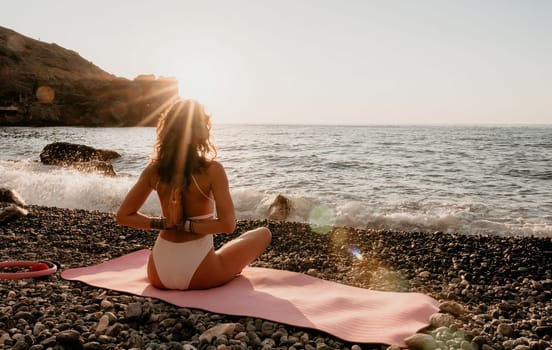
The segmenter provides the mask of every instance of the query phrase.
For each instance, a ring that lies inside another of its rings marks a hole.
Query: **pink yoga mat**
[[[192,291],[170,291],[156,289],[149,284],[146,274],[146,266],[150,250],[143,249],[94,266],[64,270],[61,275],[64,279],[81,281],[93,286],[149,297],[153,297],[181,307],[190,307],[223,314],[254,317],[290,325],[320,330],[347,341],[362,343],[379,343],[406,347],[403,340],[428,325],[430,316],[438,310],[438,302],[429,296],[418,293],[381,292],[344,285],[294,272],[263,268],[248,267],[243,270],[242,274],[223,286],[206,290]]]

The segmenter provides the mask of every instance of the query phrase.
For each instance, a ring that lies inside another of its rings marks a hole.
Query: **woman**
[[[165,289],[204,289],[221,285],[231,280],[262,253],[271,241],[271,232],[266,228],[262,227],[247,232],[215,251],[213,247],[213,234],[235,232],[235,214],[226,174],[222,165],[214,160],[217,151],[210,139],[210,117],[206,114],[202,105],[192,100],[177,100],[160,118],[157,125],[157,138],[152,159],[122,203],[117,213],[117,224],[142,229],[156,229],[160,231],[149,259],[147,270],[149,280],[154,287]],[[159,197],[163,218],[148,217],[138,211],[154,189]]]

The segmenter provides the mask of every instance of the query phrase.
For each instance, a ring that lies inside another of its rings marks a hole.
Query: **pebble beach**
[[[215,247],[220,246],[241,232],[257,226],[268,226],[273,234],[272,244],[253,266],[290,270],[349,285],[376,290],[425,293],[442,302],[442,317],[431,320],[431,326],[421,331],[424,343],[409,344],[410,348],[481,350],[552,350],[552,237],[447,234],[440,232],[393,232],[337,227],[319,234],[306,224],[260,220],[239,221],[235,234],[215,236]],[[316,330],[299,328],[260,319],[231,316],[178,307],[161,301],[92,287],[82,283],[63,280],[58,273],[43,278],[0,281],[0,349],[218,349],[317,349],[388,349],[386,344],[353,344]],[[57,262],[62,270],[96,264],[153,245],[157,232],[116,226],[113,213],[36,206],[28,206],[29,214],[0,226],[0,260],[40,260]],[[212,336],[205,336],[212,327],[223,329]]]

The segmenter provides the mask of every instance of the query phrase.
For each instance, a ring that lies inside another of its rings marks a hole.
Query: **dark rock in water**
[[[24,201],[20,196],[18,193],[13,190],[5,188],[0,188],[0,202],[12,203],[22,207],[26,206],[26,205]]]
[[[93,171],[108,175],[116,175],[111,164],[107,161],[120,157],[120,154],[111,150],[96,149],[92,147],[84,145],[61,142],[56,142],[46,145],[40,154],[41,163],[48,165],[54,165],[69,166],[79,170],[89,172]]]
[[[104,161],[93,160],[88,162],[76,162],[70,165],[71,167],[84,172],[97,172],[102,174],[111,176],[115,176],[116,174],[111,163]]]
[[[291,201],[284,196],[279,194],[274,200],[272,204],[270,205],[269,209],[269,213],[267,218],[270,220],[274,220],[285,221],[288,217],[290,213],[291,209]]]
[[[107,161],[121,157],[121,156],[118,152],[111,150],[97,149],[96,152],[97,152],[97,156],[103,161]]]
[[[67,163],[82,162],[87,162],[95,160],[100,161],[106,161],[120,156],[117,152],[108,150],[98,150],[92,147],[84,145],[61,142],[57,142],[46,145],[40,154],[41,163],[48,165],[66,165]]]

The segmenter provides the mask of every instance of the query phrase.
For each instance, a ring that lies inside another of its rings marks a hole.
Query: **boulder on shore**
[[[286,197],[282,195],[278,194],[272,203],[269,208],[268,219],[271,220],[285,221],[288,217],[291,211],[291,201]]]
[[[0,188],[0,202],[10,203],[15,204],[22,207],[26,206],[25,202],[24,201],[21,197],[16,191],[6,188]]]
[[[24,201],[15,191],[5,188],[0,188],[0,225],[5,223],[27,215],[28,211],[24,208],[26,205]]]

